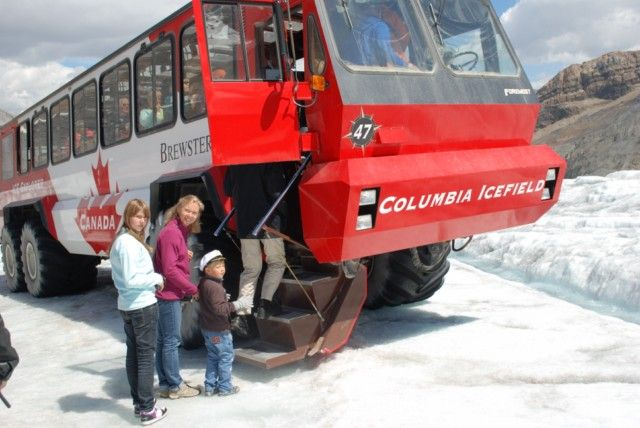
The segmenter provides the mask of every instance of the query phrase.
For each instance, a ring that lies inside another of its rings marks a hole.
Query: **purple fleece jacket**
[[[190,280],[190,263],[188,257],[188,248],[186,244],[188,232],[187,228],[177,219],[173,219],[163,227],[158,236],[154,258],[154,270],[164,276],[164,287],[162,291],[155,293],[158,299],[171,301],[180,300],[186,295],[193,295],[198,292],[198,288]]]

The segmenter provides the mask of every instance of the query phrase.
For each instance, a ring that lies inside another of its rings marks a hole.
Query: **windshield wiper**
[[[345,0],[341,0],[341,2],[343,9],[344,9],[348,24],[350,29],[353,30],[353,24],[351,18],[349,14],[348,7]]]
[[[436,15],[432,2],[429,2],[429,10],[433,20],[434,24],[435,31],[441,46],[444,46],[443,38],[441,33],[437,15]]]

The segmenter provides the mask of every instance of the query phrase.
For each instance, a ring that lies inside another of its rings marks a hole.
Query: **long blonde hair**
[[[128,201],[123,213],[123,223],[114,240],[118,238],[121,233],[128,233],[136,239],[150,252],[152,252],[152,247],[145,242],[145,229],[138,233],[132,228],[130,222],[131,218],[138,214],[140,212],[142,212],[147,220],[145,226],[148,224],[150,216],[150,209],[146,202],[140,199],[135,198]]]
[[[204,203],[195,195],[190,194],[184,196],[179,199],[177,203],[166,211],[163,227],[167,225],[171,220],[180,218],[179,217],[178,211],[185,206],[194,202],[198,205],[199,210],[197,218],[194,222],[189,228],[189,233],[201,233],[201,228],[200,219],[201,215],[204,210]]]

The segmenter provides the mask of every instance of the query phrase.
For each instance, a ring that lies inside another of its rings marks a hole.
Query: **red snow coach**
[[[163,212],[185,194],[195,194],[205,201],[203,232],[191,238],[195,276],[198,257],[213,248],[221,249],[228,259],[227,284],[237,287],[241,266],[232,201],[223,191],[223,179],[229,165],[282,162],[288,172],[288,182],[254,229],[258,233],[275,209],[286,208],[288,222],[281,232],[285,238],[288,267],[276,295],[283,308],[282,314],[252,321],[251,337],[238,340],[237,359],[269,368],[339,349],[348,340],[362,307],[393,306],[427,299],[442,286],[453,239],[534,222],[557,202],[566,164],[548,147],[530,145],[540,105],[488,0],[288,0],[216,1],[194,0],[43,99],[0,128],[1,158],[2,253],[8,289],[44,296],[70,292],[96,284],[96,264],[106,255],[128,200],[135,197],[148,201],[152,209],[151,243],[158,232]],[[194,321],[198,303],[183,302],[183,345],[196,347],[201,339]]]

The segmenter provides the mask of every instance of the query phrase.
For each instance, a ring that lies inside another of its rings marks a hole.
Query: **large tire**
[[[69,276],[68,286],[64,292],[74,292],[88,290],[96,287],[97,283],[98,271],[97,266],[101,263],[101,258],[97,256],[77,255],[69,255],[71,266]]]
[[[68,293],[76,291],[82,287],[84,281],[89,281],[88,276],[92,271],[94,275],[93,284],[95,284],[95,275],[97,271],[95,265],[97,259],[93,257],[83,257],[70,255],[65,248],[50,235],[38,221],[29,221],[23,225],[21,237],[21,258],[25,282],[29,293],[36,297],[44,297]]]
[[[5,275],[5,284],[9,291],[14,292],[26,291],[26,285],[22,265],[20,243],[20,229],[6,225],[3,227],[0,241],[2,249],[2,259]]]
[[[446,242],[438,243],[374,256],[369,262],[368,292],[365,307],[373,309],[385,306],[395,306],[427,299],[442,287],[445,276],[450,267],[447,257],[451,250],[450,243]]]

